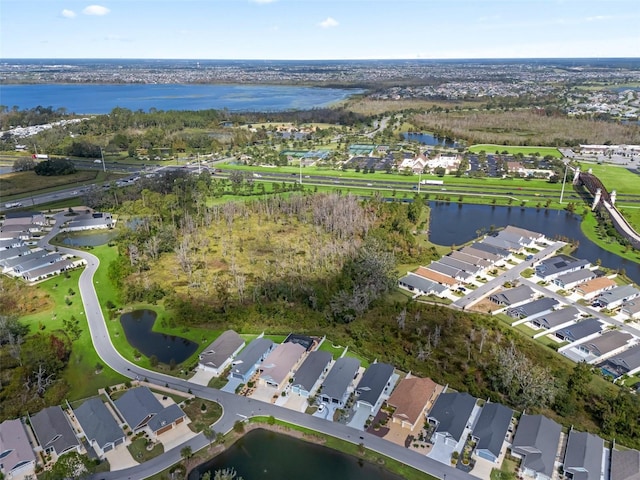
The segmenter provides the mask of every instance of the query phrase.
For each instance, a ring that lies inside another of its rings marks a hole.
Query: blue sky
[[[170,0],[64,0],[0,0],[0,58],[177,58],[200,59],[357,59],[591,57],[640,57],[640,0]]]

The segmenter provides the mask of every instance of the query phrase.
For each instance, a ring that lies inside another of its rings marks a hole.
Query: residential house
[[[466,253],[461,250],[453,250],[448,256],[455,259],[474,265],[483,269],[492,266],[492,262],[480,257],[473,255],[469,253]]]
[[[38,268],[30,270],[22,274],[23,279],[30,282],[38,281],[51,276],[59,274],[74,267],[77,264],[83,264],[87,262],[83,259],[75,261],[69,259],[65,259],[60,261],[44,265]]]
[[[473,275],[477,275],[483,268],[473,264],[460,260],[454,258],[449,255],[447,255],[440,258],[439,262],[452,267],[463,271]]]
[[[289,375],[293,372],[300,361],[306,350],[302,345],[288,342],[277,345],[275,349],[268,355],[259,367],[260,375],[259,380],[263,385],[267,385],[278,389],[282,388]]]
[[[164,407],[148,387],[136,387],[128,390],[119,398],[113,402],[114,405],[119,413],[134,433],[142,431],[146,431],[150,436],[155,437],[170,430],[186,420],[186,416],[179,406],[175,404]]]
[[[540,242],[545,240],[546,238],[544,234],[538,232],[534,232],[526,229],[510,225],[507,225],[502,231],[506,233],[514,234],[527,239],[531,242],[528,246],[533,246],[536,242]]]
[[[271,351],[274,347],[274,342],[263,337],[259,337],[250,342],[238,355],[232,362],[231,377],[242,380],[244,384],[247,383],[258,367]]]
[[[587,269],[583,269],[561,275],[554,279],[553,283],[565,290],[569,290],[585,282],[596,278],[596,273],[588,268]]]
[[[408,274],[398,280],[398,286],[415,294],[424,295],[429,295],[433,294],[438,296],[442,296],[442,294],[448,290],[447,287],[410,272]]]
[[[0,239],[0,260],[5,258],[1,256],[3,251],[6,250],[13,248],[18,248],[16,247],[24,246],[24,242],[22,240],[18,239],[9,238],[7,239]]]
[[[460,158],[456,155],[439,155],[434,158],[427,160],[426,165],[432,171],[437,168],[444,168],[447,175],[448,174],[458,169],[460,164]]]
[[[484,240],[479,242],[474,242],[471,246],[473,249],[483,251],[490,254],[497,256],[501,259],[505,259],[511,255],[511,253],[508,249],[487,243]]]
[[[27,260],[14,267],[14,272],[21,275],[32,270],[40,269],[40,268],[62,261],[63,257],[59,253],[53,252],[39,258],[35,258]]]
[[[359,371],[360,363],[357,359],[350,357],[340,357],[334,364],[321,386],[320,397],[322,402],[333,404],[339,407],[343,407],[347,399],[350,385],[356,377]]]
[[[569,434],[563,464],[563,470],[566,477],[572,480],[599,480],[604,472],[603,465],[604,441],[599,436],[584,432],[579,432],[572,429]]]
[[[534,291],[527,285],[520,285],[520,286],[495,293],[489,296],[489,299],[493,302],[499,305],[510,307],[518,305],[524,302],[528,302],[534,295]]]
[[[321,376],[328,371],[328,368],[332,360],[332,355],[325,351],[317,350],[310,353],[298,369],[293,376],[293,380],[291,384],[291,391],[306,398],[314,394],[320,382]]]
[[[103,458],[106,453],[121,444],[125,442],[126,436],[116,420],[102,400],[99,398],[91,398],[80,405],[74,412],[87,440],[97,454],[99,458]]]
[[[20,265],[34,260],[43,258],[49,255],[51,253],[49,251],[42,249],[34,249],[22,255],[7,259],[3,260],[1,263],[3,267],[3,273],[9,273],[14,272],[15,269],[20,267]]]
[[[532,415],[522,414],[511,447],[512,454],[518,458],[522,458],[520,469],[520,474],[540,480],[552,480],[555,468],[555,461],[561,434],[562,427],[555,422],[541,415]]]
[[[470,246],[466,246],[459,250],[458,252],[480,258],[487,262],[488,262],[492,265],[504,258],[500,256],[480,249],[473,248],[476,244],[475,243]]]
[[[228,330],[224,332],[206,348],[201,353],[199,356],[198,368],[212,373],[216,376],[220,376],[235,357],[245,345],[245,340],[233,330]]]
[[[110,213],[96,212],[88,214],[80,215],[72,218],[69,222],[62,226],[60,230],[69,232],[76,231],[82,231],[100,229],[109,229],[114,227],[115,222]]]
[[[535,268],[536,275],[545,281],[551,281],[560,276],[565,274],[584,269],[588,269],[591,265],[588,260],[581,259],[577,259],[567,255],[557,255],[541,261]]]
[[[600,335],[576,346],[577,350],[585,356],[585,361],[592,362],[600,358],[615,354],[626,346],[628,342],[634,338],[631,334],[617,330],[608,330]]]
[[[450,277],[459,282],[467,283],[473,279],[473,275],[465,271],[458,268],[447,265],[439,261],[434,261],[426,267],[427,269]]]
[[[30,443],[28,435],[25,426],[20,419],[14,419],[12,420],[6,420],[0,423],[0,473],[3,478],[26,478],[27,475],[35,473],[36,458]]]
[[[444,393],[440,394],[433,407],[429,413],[427,419],[429,423],[437,426],[431,440],[435,443],[439,437],[448,445],[453,446],[457,445],[461,439],[474,408],[477,400],[466,392],[464,393]]]
[[[384,363],[374,363],[368,367],[362,376],[355,390],[356,394],[356,405],[358,408],[362,407],[369,408],[372,414],[376,414],[378,409],[377,405],[383,393],[395,384],[395,380],[392,384],[392,377],[395,369],[392,365]]]
[[[586,300],[590,300],[603,292],[614,288],[617,284],[614,280],[604,276],[602,276],[587,281],[579,285],[575,288],[575,292],[582,296]]]
[[[611,457],[610,480],[640,480],[640,451],[636,450],[618,450],[614,448],[611,451]]]
[[[506,313],[513,318],[522,319],[537,316],[551,312],[560,303],[553,298],[547,297],[543,297],[529,303],[525,303],[515,307],[509,308]]]
[[[413,430],[424,423],[426,411],[430,408],[433,403],[442,389],[442,387],[429,378],[412,377],[408,375],[396,387],[387,401],[387,404],[395,409],[392,415],[392,422],[399,424],[404,428]]]
[[[555,332],[556,337],[563,341],[573,343],[593,335],[602,331],[603,328],[601,322],[597,319],[592,317],[583,320],[567,327],[565,327]]]
[[[60,406],[53,406],[44,409],[29,418],[29,420],[39,445],[35,451],[44,451],[45,454],[54,454],[58,457],[66,453],[73,451],[80,451],[80,444],[70,423],[66,415]]]
[[[567,326],[571,324],[580,317],[580,311],[576,308],[572,306],[559,309],[547,314],[540,315],[534,318],[531,322],[535,327],[551,330]]]
[[[497,463],[507,436],[513,415],[513,410],[498,403],[486,403],[483,407],[476,423],[473,428],[472,436],[476,442],[475,452],[478,456],[492,462]]]
[[[614,378],[618,378],[624,375],[632,375],[640,371],[640,345],[636,345],[608,358],[598,366],[604,374]]]
[[[485,245],[488,245],[503,249],[507,251],[512,252],[518,253],[524,251],[525,247],[521,242],[523,237],[518,237],[513,235],[505,234],[501,232],[494,236],[490,235],[484,238],[481,243]]]
[[[7,261],[17,258],[27,256],[36,251],[31,249],[26,245],[22,244],[13,247],[0,250],[0,266],[5,266]],[[22,240],[18,240],[18,242],[22,243]]]
[[[627,316],[631,319],[640,319],[640,299],[636,298],[635,300],[625,302],[622,306],[620,313],[621,313]]]
[[[420,267],[413,273],[416,275],[426,279],[437,283],[447,287],[452,288],[458,285],[459,283],[457,280],[449,276],[429,269],[424,267]]]
[[[607,309],[612,310],[623,304],[640,296],[640,291],[631,285],[623,285],[603,292],[597,296],[594,302]]]

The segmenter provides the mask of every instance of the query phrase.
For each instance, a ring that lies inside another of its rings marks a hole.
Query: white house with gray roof
[[[520,286],[498,292],[490,295],[489,300],[503,306],[513,307],[528,301],[533,297],[534,293],[532,289],[527,285],[520,285]]]
[[[432,439],[434,444],[440,436],[446,445],[453,446],[457,445],[461,438],[470,417],[476,404],[476,399],[467,393],[452,393],[440,393],[427,418],[429,423],[436,426]]]
[[[348,397],[349,392],[349,388],[359,372],[360,363],[357,359],[350,357],[341,357],[335,362],[321,386],[320,397],[322,402],[329,403],[339,407],[343,407]]]
[[[54,406],[43,409],[34,415],[29,417],[29,420],[39,445],[35,450],[42,451],[46,454],[52,454],[59,456],[72,451],[80,452],[80,444],[70,423],[66,415],[60,406]]]
[[[631,319],[640,319],[640,299],[633,299],[633,300],[625,302],[619,312],[625,315]]]
[[[522,414],[512,443],[511,450],[513,456],[522,459],[520,470],[521,475],[532,477],[538,480],[551,480],[555,470],[555,462],[561,435],[561,425],[541,415],[530,415]]]
[[[541,261],[535,268],[536,275],[545,281],[551,281],[562,275],[584,269],[588,269],[591,265],[589,260],[579,259],[566,255],[561,254]]]
[[[83,231],[101,229],[109,229],[115,227],[115,221],[110,213],[98,212],[92,212],[94,213],[85,214],[74,217],[59,229],[63,232]]]
[[[568,290],[573,288],[585,282],[596,278],[595,272],[587,268],[567,273],[559,276],[553,280],[553,283],[563,289]]]
[[[499,403],[485,403],[482,409],[479,417],[473,428],[472,436],[476,441],[476,446],[475,451],[478,456],[494,463],[497,463],[503,448],[511,422],[513,415],[513,410]]]
[[[591,317],[573,324],[566,327],[562,327],[555,332],[555,336],[561,340],[569,342],[570,344],[583,339],[586,339],[602,331],[603,327],[602,323],[597,318]]]
[[[599,480],[604,473],[603,457],[604,449],[604,443],[603,439],[596,435],[585,432],[579,432],[572,429],[569,434],[563,464],[563,470],[566,477],[572,480]]]
[[[170,430],[174,427],[186,420],[186,416],[179,406],[174,404],[164,407],[151,391],[148,387],[144,386],[129,389],[113,403],[120,415],[134,432],[146,431],[150,436],[155,437]]]
[[[87,440],[96,453],[98,457],[102,459],[108,451],[125,442],[126,436],[124,432],[120,427],[118,423],[105,404],[100,398],[91,398],[80,405],[74,412]]]
[[[441,296],[448,291],[448,288],[436,282],[427,279],[421,276],[409,272],[406,276],[400,278],[398,282],[399,287],[407,290],[415,294],[427,295],[434,294],[438,296]]]
[[[624,375],[633,375],[639,371],[640,371],[640,345],[635,345],[608,358],[598,366],[604,374],[614,378],[618,378]]]
[[[307,357],[301,365],[293,375],[293,380],[291,384],[291,392],[307,398],[314,394],[321,382],[322,375],[327,373],[333,356],[327,351],[316,350],[309,353]]]
[[[537,316],[549,313],[553,311],[555,307],[559,305],[559,303],[556,299],[548,297],[543,297],[531,302],[524,303],[518,306],[510,308],[507,310],[506,314],[512,318],[521,319]]]
[[[584,358],[583,360],[589,363],[593,363],[622,351],[634,337],[631,334],[617,330],[609,330],[602,333],[602,334],[575,346],[575,348]]]
[[[29,439],[25,426],[20,419],[15,419],[11,420],[6,420],[0,424],[0,472],[6,478],[25,478],[26,476],[35,472],[36,458]]]
[[[636,289],[633,285],[623,285],[601,293],[596,298],[593,302],[599,304],[604,308],[611,310],[616,308],[626,302],[628,302],[636,298],[640,297],[640,290]]]
[[[227,330],[221,334],[218,338],[202,351],[199,357],[198,368],[205,371],[213,373],[216,376],[220,376],[235,357],[245,345],[244,339],[233,330]]]
[[[244,382],[247,383],[258,367],[271,351],[274,347],[274,341],[263,337],[259,337],[250,342],[238,355],[232,362],[231,376]]]
[[[378,403],[382,394],[389,388],[392,388],[395,383],[391,381],[395,369],[392,365],[384,363],[374,363],[368,367],[362,376],[355,390],[356,394],[356,404],[357,408],[364,407],[370,408],[371,414],[377,413]]]
[[[568,307],[555,310],[549,313],[537,316],[531,322],[536,328],[540,328],[552,331],[559,328],[570,325],[580,317],[580,312],[576,307],[568,306]]]

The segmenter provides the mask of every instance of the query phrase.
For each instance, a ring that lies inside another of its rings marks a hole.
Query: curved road
[[[368,433],[357,430],[342,424],[332,422],[286,408],[206,387],[181,379],[144,369],[130,362],[121,356],[112,344],[93,283],[93,277],[99,266],[98,258],[87,252],[62,247],[58,247],[59,251],[83,258],[88,263],[79,280],[79,288],[93,344],[99,356],[106,364],[119,373],[130,378],[145,378],[151,383],[166,385],[179,391],[190,392],[197,397],[215,401],[223,406],[223,416],[212,426],[216,432],[226,433],[232,429],[235,422],[253,416],[273,416],[278,419],[358,444],[362,443],[369,449],[392,458],[439,478],[448,478],[452,480],[469,480],[477,478],[466,473]],[[94,479],[115,479],[141,480],[164,470],[181,460],[180,451],[184,446],[191,446],[193,452],[205,447],[209,443],[204,435],[201,434],[149,461],[127,469],[95,475]],[[41,239],[40,246],[51,248],[48,241],[58,233],[58,226],[65,216],[63,212],[56,216],[56,224],[50,233]]]

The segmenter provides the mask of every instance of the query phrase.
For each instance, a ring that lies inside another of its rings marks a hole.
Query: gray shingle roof
[[[524,457],[522,464],[523,467],[541,473],[550,478],[552,477],[554,469],[554,463],[560,439],[561,431],[561,426],[555,422],[541,415],[525,415],[521,417],[512,445],[512,451]]]
[[[137,387],[131,389],[124,393],[121,397],[113,402],[131,429],[135,429],[144,425],[144,421],[149,417],[160,412],[164,408],[159,401],[147,387]]]
[[[30,421],[39,443],[45,449],[53,447],[56,453],[60,454],[79,445],[79,443],[69,422],[60,406],[53,406],[44,409],[31,417]]]
[[[627,373],[640,367],[640,345],[636,345],[613,356],[607,359],[605,363],[616,366],[621,375]]]
[[[571,342],[579,340],[596,333],[602,331],[602,325],[598,319],[592,317],[583,320],[577,323],[564,328],[556,332],[556,335],[560,335]]]
[[[601,293],[597,296],[596,300],[605,305],[620,301],[626,298],[630,299],[640,293],[633,285],[623,285]]]
[[[374,407],[390,379],[394,371],[394,366],[384,363],[376,363],[370,365],[364,373],[355,390],[359,393],[358,401],[367,403]]]
[[[156,432],[163,427],[167,425],[171,424],[180,418],[185,416],[184,412],[181,409],[177,404],[171,404],[152,417],[149,421],[148,425],[150,429],[154,432]]]
[[[481,268],[475,265],[452,257],[447,255],[442,257],[439,261],[442,263],[469,273],[475,274],[481,270]]]
[[[6,420],[0,424],[0,454],[5,453],[1,460],[4,467],[4,473],[9,472],[19,465],[25,462],[35,462],[36,458],[33,450],[30,444],[29,438],[25,427],[20,419]]]
[[[447,433],[456,440],[460,440],[469,418],[472,412],[476,402],[475,398],[466,393],[444,393],[439,396],[431,410],[428,416],[438,421],[438,425],[436,431],[440,433]]]
[[[558,255],[553,257],[543,260],[535,268],[536,274],[541,277],[544,278],[554,275],[559,275],[563,273],[587,267],[591,263],[587,260],[581,259],[577,259],[567,255]]]
[[[360,366],[360,362],[356,359],[351,357],[341,357],[336,361],[322,384],[322,395],[326,396],[329,398],[340,400],[344,395],[349,385],[353,380]]]
[[[98,445],[102,448],[106,445],[114,442],[118,439],[124,437],[124,432],[119,428],[118,424],[101,399],[97,398],[91,398],[74,410],[76,417],[89,440],[95,440]]]
[[[591,279],[596,278],[596,274],[591,270],[587,268],[571,272],[558,276],[556,280],[566,285],[575,283],[579,282],[583,282]]]
[[[602,462],[604,446],[603,439],[595,435],[585,432],[579,432],[575,430],[571,430],[568,440],[564,460],[564,471],[572,474],[572,480],[599,480],[602,469]]]
[[[266,338],[256,338],[239,353],[233,363],[232,372],[240,375],[244,375],[257,364],[262,356],[273,347],[274,342]]]
[[[399,283],[427,293],[432,291],[436,293],[441,293],[447,289],[446,287],[437,283],[424,278],[418,275],[409,274],[399,279]]]
[[[233,353],[237,351],[246,342],[234,330],[228,330],[224,332],[201,353],[199,363],[215,368],[219,367],[225,363]]]
[[[476,446],[477,450],[487,450],[493,454],[496,458],[499,457],[501,449],[513,415],[513,411],[499,403],[486,403],[483,407],[477,422],[473,430],[473,436],[479,439]]]
[[[310,392],[313,387],[318,380],[324,370],[331,361],[333,356],[328,352],[324,351],[311,351],[298,370],[295,372],[292,385],[296,386],[297,385],[302,387],[305,391]]]
[[[626,450],[622,451],[613,449],[611,455],[611,471],[610,480],[640,480],[640,451],[636,450]]]
[[[490,296],[490,299],[495,302],[501,304],[508,306],[530,299],[534,293],[530,287],[526,285],[520,285],[520,286],[499,292],[496,293]]]
[[[538,324],[548,329],[551,329],[566,323],[579,317],[580,313],[578,309],[572,306],[560,309],[547,314],[542,315],[533,320],[533,324]]]
[[[587,350],[597,357],[606,354],[624,346],[627,342],[633,338],[631,334],[617,330],[611,330],[603,333],[599,336],[578,345],[582,349]]]
[[[507,313],[509,316],[523,318],[533,316],[549,310],[560,303],[553,298],[547,297],[543,297],[532,302],[524,304],[508,310]]]

